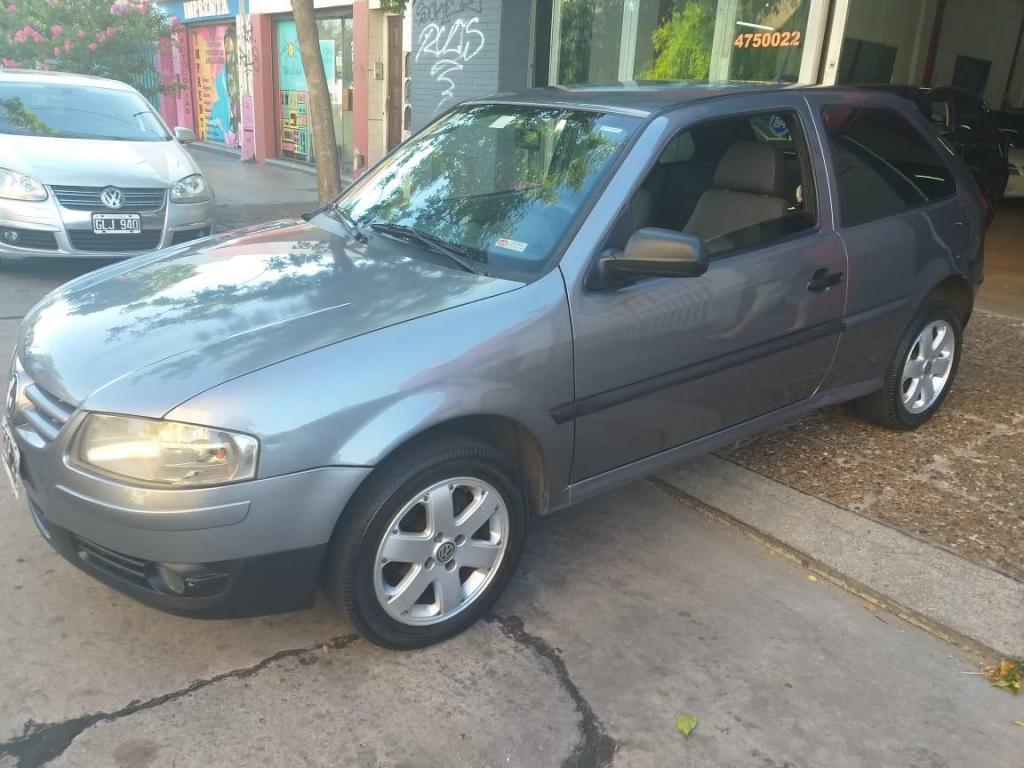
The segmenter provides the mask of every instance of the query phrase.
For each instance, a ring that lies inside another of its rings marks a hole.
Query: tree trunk
[[[332,106],[323,61],[321,55],[313,5],[313,0],[291,0],[302,62],[309,89],[309,114],[318,185],[318,195],[320,203],[326,203],[336,198],[341,193],[340,169],[335,136]]]

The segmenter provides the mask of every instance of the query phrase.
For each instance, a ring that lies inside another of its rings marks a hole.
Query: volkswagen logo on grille
[[[100,196],[100,200],[104,206],[110,209],[120,209],[124,203],[124,194],[122,190],[112,186],[108,186],[101,191]]]
[[[456,545],[452,542],[448,541],[441,544],[437,549],[435,555],[437,562],[443,565],[448,563],[455,556],[456,550]]]
[[[11,378],[6,396],[5,405],[5,413],[9,416],[13,416],[15,406],[17,398],[18,386],[18,378],[15,373]]]

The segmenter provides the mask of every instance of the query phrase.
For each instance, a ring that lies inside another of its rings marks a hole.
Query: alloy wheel
[[[922,329],[912,345],[904,364],[901,381],[901,397],[904,408],[911,414],[917,415],[931,408],[940,397],[949,381],[956,351],[956,334],[950,323],[944,320],[938,320],[929,323]]]
[[[421,626],[440,623],[463,611],[483,594],[499,569],[506,552],[510,531],[509,514],[505,500],[492,485],[478,478],[456,477],[432,484],[409,499],[391,521],[378,548],[374,565],[374,590],[380,605],[391,618],[403,624]]]

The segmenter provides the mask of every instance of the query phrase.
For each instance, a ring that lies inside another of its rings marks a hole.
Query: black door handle
[[[807,286],[809,291],[817,293],[823,292],[841,283],[844,278],[844,272],[830,272],[827,268],[823,267],[816,270],[813,275]]]

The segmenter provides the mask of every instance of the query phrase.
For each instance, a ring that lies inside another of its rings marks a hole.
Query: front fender
[[[572,341],[567,301],[560,271],[554,270],[538,280],[513,291],[398,324],[298,356],[219,385],[174,408],[165,418],[236,430],[258,436],[261,442],[259,476],[263,478],[326,466],[375,466],[401,445],[430,428],[465,416],[496,416],[512,420],[529,430],[541,446],[550,482],[558,491],[567,484],[572,450],[572,424],[556,425],[549,413],[573,398]]]

